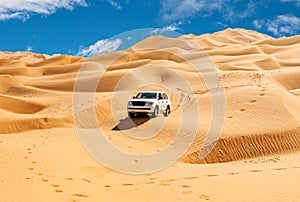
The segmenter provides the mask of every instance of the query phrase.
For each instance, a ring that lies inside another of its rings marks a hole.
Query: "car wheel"
[[[165,117],[168,117],[170,113],[170,109],[169,105],[166,109],[165,113],[164,114]]]
[[[128,115],[130,118],[134,117],[134,113],[130,112],[129,111]]]
[[[152,118],[154,118],[158,116],[159,110],[157,106],[156,106],[152,114]]]

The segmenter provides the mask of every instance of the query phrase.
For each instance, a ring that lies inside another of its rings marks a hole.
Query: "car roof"
[[[137,93],[144,93],[142,92],[147,93],[165,93],[167,92],[159,91],[140,91]]]

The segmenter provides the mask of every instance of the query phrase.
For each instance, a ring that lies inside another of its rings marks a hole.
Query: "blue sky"
[[[300,0],[265,0],[259,1],[229,0],[116,0],[0,0],[0,51],[29,51],[50,54],[60,53],[65,54],[90,56],[109,51],[121,49],[143,38],[148,36],[145,32],[149,31],[150,35],[161,34],[176,37],[171,31],[175,31],[181,34],[187,34],[192,33],[197,35],[219,31],[228,28],[242,28],[254,30],[276,37],[296,35],[300,33]],[[125,44],[115,36],[124,32],[144,28],[154,28],[137,32],[132,36],[126,35],[127,40],[132,42]]]

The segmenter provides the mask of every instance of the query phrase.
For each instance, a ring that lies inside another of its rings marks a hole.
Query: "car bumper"
[[[131,106],[127,108],[128,112],[133,113],[145,113],[149,114],[153,113],[154,110],[153,107],[148,107],[144,106],[146,107],[140,106]]]

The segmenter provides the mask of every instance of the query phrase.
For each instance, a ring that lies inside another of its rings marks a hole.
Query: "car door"
[[[158,96],[159,109],[160,113],[161,113],[165,111],[165,101],[162,93],[159,93]]]
[[[165,112],[168,105],[169,105],[168,101],[169,103],[169,99],[166,93],[163,93],[162,95],[164,99],[163,98],[164,102],[163,103],[164,107],[163,112]]]
[[[168,95],[165,93],[163,93],[163,96],[165,100],[165,110],[169,104],[170,105],[172,104],[168,102],[170,102]]]

